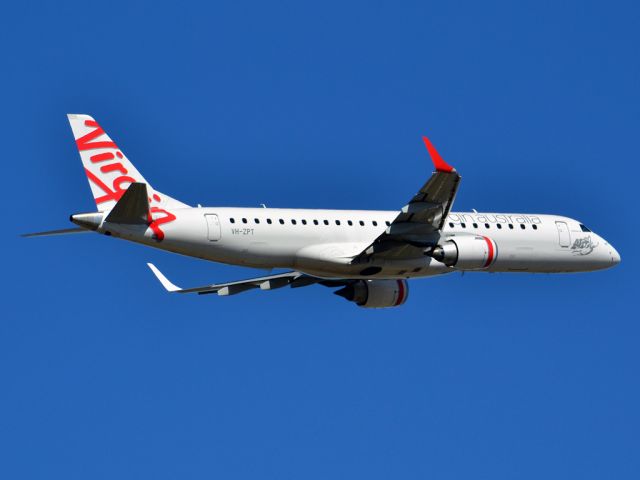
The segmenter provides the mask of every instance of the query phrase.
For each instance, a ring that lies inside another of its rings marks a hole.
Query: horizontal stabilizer
[[[105,219],[106,222],[122,224],[148,224],[149,220],[149,202],[147,194],[147,186],[143,183],[132,183]]]
[[[22,233],[21,237],[26,238],[34,237],[51,236],[71,234],[82,233],[88,233],[92,231],[82,228],[70,228],[68,229],[64,229],[47,231],[31,233],[23,234]]]

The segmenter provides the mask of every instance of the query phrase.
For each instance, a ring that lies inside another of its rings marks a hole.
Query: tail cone
[[[70,216],[70,221],[79,226],[88,229],[93,230],[97,230],[101,224],[103,219],[103,213],[98,212],[94,213],[89,213],[75,214]]]

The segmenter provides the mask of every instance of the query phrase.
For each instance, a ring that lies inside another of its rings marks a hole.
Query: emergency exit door
[[[219,219],[217,214],[205,214],[205,218],[207,223],[208,235],[208,241],[216,241],[220,239],[221,235],[221,231]]]
[[[570,232],[567,223],[558,221],[556,223],[559,239],[559,243],[561,247],[569,247],[571,242]]]

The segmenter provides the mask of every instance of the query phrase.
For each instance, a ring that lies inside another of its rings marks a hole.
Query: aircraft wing
[[[327,280],[311,276],[300,272],[294,271],[226,283],[214,284],[191,288],[183,289],[177,286],[170,281],[152,264],[148,262],[148,266],[167,291],[174,293],[188,293],[207,294],[216,293],[220,296],[225,296],[232,295],[252,289],[271,290],[287,286],[294,288],[301,287],[318,283],[323,285],[332,287],[345,285],[349,281],[331,280]]]
[[[413,198],[403,207],[398,215],[387,229],[370,245],[352,260],[352,263],[360,263],[369,261],[373,255],[379,258],[407,258],[420,256],[425,248],[435,244],[454,201],[461,177],[454,168],[447,164],[438,153],[427,137],[423,137],[426,146],[434,165],[435,170],[430,178]]]

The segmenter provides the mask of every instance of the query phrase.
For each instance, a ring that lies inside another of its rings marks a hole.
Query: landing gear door
[[[571,239],[569,229],[567,223],[558,221],[554,223],[556,223],[559,239],[559,243],[561,247],[570,247]]]
[[[205,218],[207,223],[208,237],[208,241],[218,241],[221,236],[221,231],[219,219],[217,214],[205,214]]]

